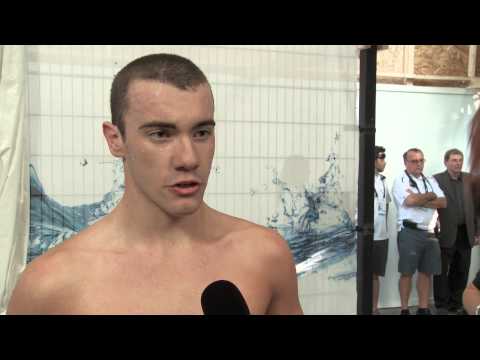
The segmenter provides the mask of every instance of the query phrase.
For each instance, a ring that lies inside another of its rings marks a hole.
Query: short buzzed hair
[[[172,85],[179,89],[184,90],[193,89],[202,84],[208,84],[208,80],[202,71],[190,60],[178,55],[161,53],[148,55],[138,58],[128,64],[119,71],[114,78],[111,89],[110,100],[112,123],[117,126],[122,136],[125,136],[125,129],[124,116],[128,108],[128,99],[127,97],[129,86],[133,80],[151,80]]]
[[[423,154],[423,151],[417,148],[411,148],[407,150],[403,155],[404,162],[405,161],[407,161],[407,157],[409,152],[418,152]]]
[[[463,160],[464,156],[463,153],[459,150],[455,148],[447,151],[444,156],[444,160],[445,162],[448,161],[451,155],[460,155],[462,158]]]

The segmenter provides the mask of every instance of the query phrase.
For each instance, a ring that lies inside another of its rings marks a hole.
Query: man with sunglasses
[[[409,315],[408,302],[410,295],[412,283],[412,277],[418,270],[417,281],[417,290],[419,301],[417,315],[431,315],[428,305],[432,274],[441,274],[441,260],[439,243],[434,231],[438,215],[436,209],[447,207],[447,202],[444,194],[434,177],[424,177],[423,170],[425,161],[423,153],[420,149],[412,148],[403,153],[404,164],[406,168],[395,180],[393,186],[393,195],[397,210],[397,218],[399,261],[398,267],[400,274],[399,288],[401,301],[401,315]]]
[[[439,241],[441,252],[442,273],[434,277],[434,295],[435,303],[438,313],[448,314],[446,313],[466,314],[462,306],[462,295],[467,285],[471,258],[471,249],[476,243],[476,224],[471,189],[471,177],[469,173],[462,172],[463,160],[463,153],[457,149],[449,149],[444,156],[444,163],[447,171],[433,175],[446,196],[448,207],[438,210],[439,218]]]
[[[385,157],[385,148],[381,146],[375,146],[375,170],[374,193],[374,220],[373,265],[373,305],[372,312],[375,316],[379,314],[378,308],[379,288],[380,290],[379,276],[383,277],[385,273],[388,251],[388,238],[387,223],[388,205],[391,201],[390,195],[385,180],[385,176],[381,175],[385,168],[386,164]]]

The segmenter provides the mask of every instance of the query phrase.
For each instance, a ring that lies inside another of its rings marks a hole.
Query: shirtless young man
[[[214,102],[211,88],[204,74],[190,60],[174,55],[158,54],[143,57],[131,62],[118,73],[113,82],[111,96],[112,123],[103,123],[103,132],[112,155],[123,159],[125,175],[125,193],[117,207],[100,221],[31,262],[20,277],[9,304],[7,314],[203,314],[200,299],[203,290],[212,282],[223,279],[233,282],[241,291],[252,314],[303,314],[299,302],[295,267],[291,253],[284,239],[274,231],[219,212],[207,206],[203,200],[215,148],[214,125]]]

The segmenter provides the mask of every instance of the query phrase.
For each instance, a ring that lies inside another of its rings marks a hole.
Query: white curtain
[[[0,46],[0,313],[4,315],[10,297],[18,276],[25,267],[28,240],[29,210],[28,145],[27,126],[25,115],[25,82],[26,66],[24,46]]]

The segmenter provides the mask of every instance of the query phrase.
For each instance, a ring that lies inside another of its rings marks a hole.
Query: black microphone
[[[232,283],[226,280],[219,280],[208,285],[202,293],[201,298],[201,305],[205,315],[251,315],[248,306],[239,289]]]

